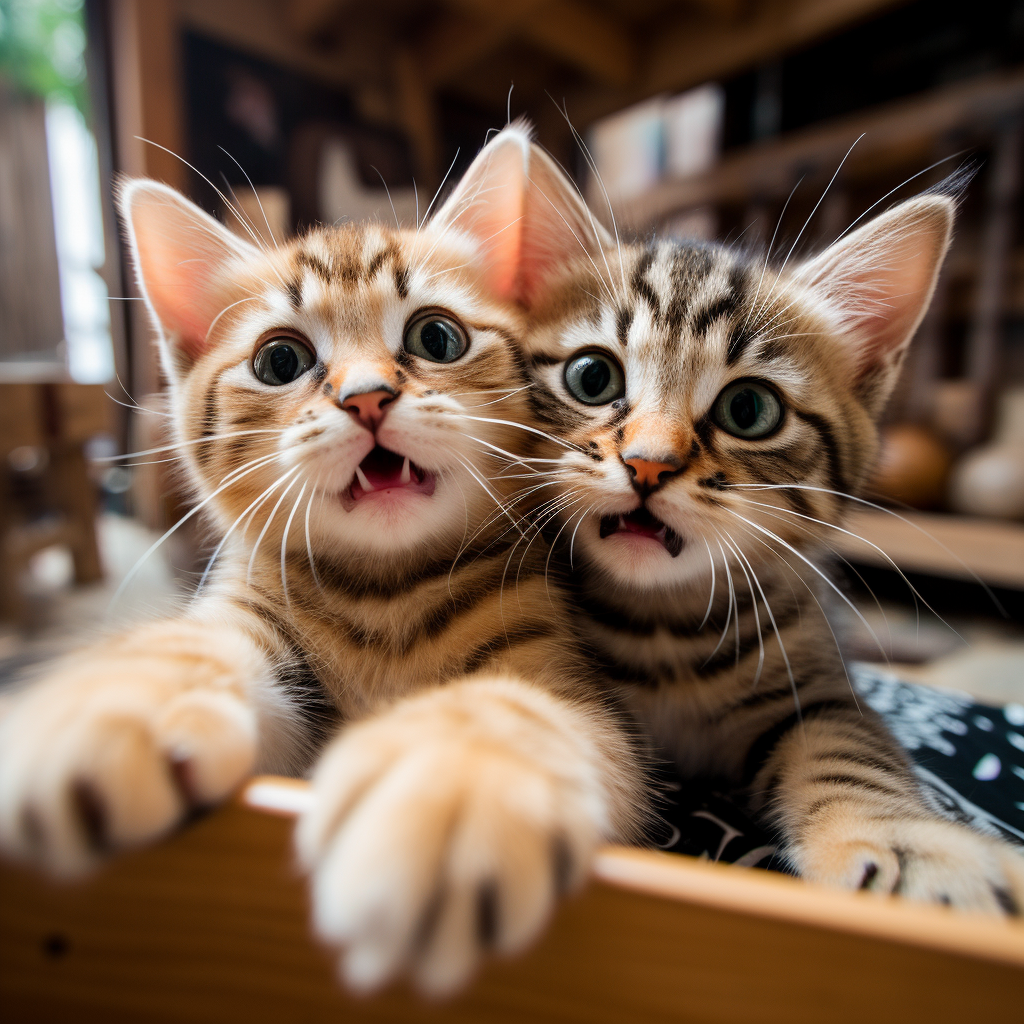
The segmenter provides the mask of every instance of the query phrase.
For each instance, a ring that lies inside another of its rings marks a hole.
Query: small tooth
[[[410,459],[407,455],[404,460],[403,467],[401,473],[401,484],[405,485],[409,483],[411,479]]]
[[[365,474],[361,469],[361,467],[357,466],[355,471],[358,482],[365,492],[369,492],[373,491],[374,487],[369,481]]]

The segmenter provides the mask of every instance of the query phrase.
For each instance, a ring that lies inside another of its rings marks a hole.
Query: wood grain
[[[1024,589],[1024,525],[1014,522],[932,513],[900,511],[897,515],[861,508],[849,516],[845,529],[865,539],[860,540],[846,534],[836,533],[828,542],[851,562],[893,568],[888,556],[905,572],[918,572],[964,580],[979,578],[988,585]]]
[[[939,908],[911,908],[859,896],[819,892],[801,883],[744,869],[719,867],[672,855],[610,849],[599,859],[599,879],[560,911],[544,939],[525,957],[489,966],[466,995],[445,1004],[426,1003],[401,987],[372,999],[350,999],[334,981],[330,957],[309,937],[305,887],[292,868],[288,801],[273,815],[238,802],[209,816],[157,847],[122,859],[83,885],[55,885],[19,868],[0,866],[0,995],[6,1019],[14,1021],[214,1021],[489,1022],[769,1022],[958,1021],[1018,1019],[1024,980],[1024,930],[1019,926],[959,917]],[[941,949],[906,940],[908,929],[945,932]],[[851,928],[851,913],[873,922],[865,931]],[[987,944],[955,937],[986,933]]]

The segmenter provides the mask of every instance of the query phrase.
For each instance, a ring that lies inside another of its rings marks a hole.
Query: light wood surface
[[[859,535],[863,540],[834,531],[828,542],[851,562],[893,568],[886,554],[905,572],[917,572],[969,581],[977,577],[990,586],[1024,589],[1024,523],[931,513],[899,511],[896,515],[862,508],[851,514],[844,528],[851,533]]]
[[[124,858],[82,885],[54,885],[20,869],[0,865],[0,1004],[8,1021],[141,1021],[250,1022],[262,1021],[611,1022],[870,1022],[1005,1021],[1019,1019],[1024,980],[1024,927],[854,895],[824,892],[796,881],[746,869],[710,865],[679,856],[610,848],[598,858],[595,882],[561,910],[543,940],[523,958],[489,965],[466,995],[444,1004],[425,1003],[401,987],[371,999],[351,1000],[335,982],[330,957],[310,938],[305,887],[293,868],[289,818],[307,796],[301,784],[262,779],[249,801],[274,808],[274,814],[236,801],[155,848]]]

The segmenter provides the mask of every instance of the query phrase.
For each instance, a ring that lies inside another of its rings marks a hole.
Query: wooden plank
[[[862,508],[851,514],[845,528],[886,552],[906,572],[918,572],[964,580],[974,579],[975,575],[991,586],[1024,589],[1024,524],[1014,522],[931,513],[899,511],[897,515]],[[877,550],[864,542],[836,532],[828,542],[852,562],[892,568],[892,564]]]
[[[750,196],[785,197],[799,175],[814,169],[834,169],[852,144],[863,134],[844,167],[844,174],[855,175],[862,165],[893,167],[906,163],[908,153],[930,148],[936,138],[957,127],[975,128],[993,123],[1024,108],[1024,72],[1017,70],[983,77],[887,105],[751,147],[725,159],[704,174],[677,180],[665,180],[638,198],[615,204],[616,219],[629,226],[641,230],[676,212],[701,205],[747,201]],[[604,202],[594,199],[594,209],[601,212]]]
[[[647,96],[666,90],[680,90],[710,79],[723,77],[776,55],[783,53],[898,5],[904,0],[809,0],[763,0],[750,6],[750,16],[742,20],[695,24],[691,17],[658,30],[643,64],[642,89]]]
[[[541,942],[521,959],[490,964],[466,994],[445,1003],[425,1003],[401,986],[371,999],[350,999],[335,982],[330,958],[309,935],[305,887],[292,866],[289,819],[237,803],[206,817],[158,847],[121,859],[83,885],[55,885],[21,869],[0,865],[0,991],[6,1015],[13,1020],[248,1022],[255,1020],[497,1022],[531,1021],[624,1024],[638,1021],[794,1024],[829,1022],[924,1022],[1016,1019],[1024,977],[1024,926],[930,907],[915,907],[863,894],[833,893],[769,873],[704,863],[681,856],[610,848],[597,858],[597,879],[582,896],[566,903]],[[276,780],[260,780],[266,794],[283,788]],[[284,785],[302,797],[302,785]]]
[[[557,0],[540,8],[529,20],[526,27],[526,35],[533,42],[600,81],[622,86],[633,80],[637,65],[637,53],[626,27],[597,9],[572,0]]]
[[[50,363],[58,373],[65,367],[58,350],[64,336],[59,275],[50,186],[44,100],[17,92],[0,74],[0,325],[0,359],[21,361],[34,360]]]
[[[285,7],[285,14],[289,25],[295,33],[301,37],[313,37],[318,33],[329,27],[346,5],[347,0],[289,0]]]

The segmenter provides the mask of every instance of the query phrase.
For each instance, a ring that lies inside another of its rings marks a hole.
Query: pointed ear
[[[168,186],[152,180],[140,179],[125,181],[120,188],[119,203],[140,288],[174,364],[187,366],[208,350],[207,336],[214,321],[231,299],[230,270],[241,261],[261,258],[259,250],[228,231],[224,226]]]
[[[944,195],[924,195],[901,204],[863,226],[795,271],[796,280],[818,293],[832,315],[838,318],[846,343],[854,348],[858,375],[856,388],[871,412],[878,413],[890,393],[907,347],[928,308],[951,237],[955,208],[954,200]]]
[[[488,268],[489,282],[497,295],[530,306],[537,300],[553,270],[585,251],[594,254],[611,241],[605,229],[593,217],[571,182],[545,152],[532,143],[528,126],[518,122],[503,130],[485,146],[433,220],[435,228],[455,227],[476,239]]]

